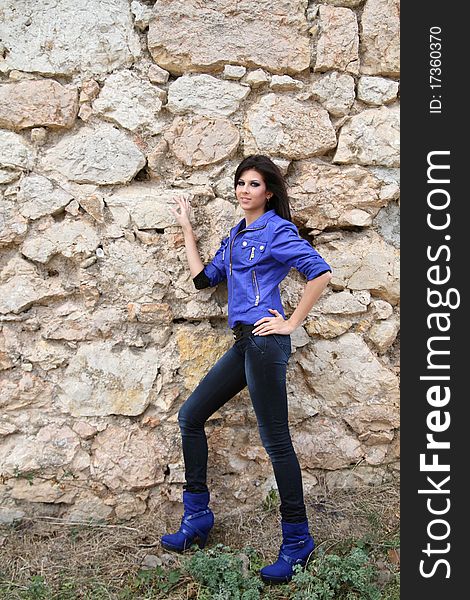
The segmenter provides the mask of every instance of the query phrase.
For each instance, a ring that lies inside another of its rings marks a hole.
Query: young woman
[[[303,321],[331,279],[331,268],[305,239],[300,237],[296,226],[292,223],[285,181],[278,167],[265,155],[252,155],[243,160],[237,168],[234,179],[236,196],[245,216],[222,241],[212,261],[204,266],[198,252],[189,218],[191,202],[183,197],[175,199],[179,207],[172,209],[177,222],[182,226],[190,271],[196,288],[201,289],[228,280],[228,319],[234,335],[234,344],[209,371],[179,410],[178,420],[181,431],[186,480],[183,493],[184,514],[179,532],[162,536],[161,543],[167,549],[183,552],[195,541],[203,548],[214,522],[214,515],[208,507],[209,491],[206,482],[208,449],[204,426],[209,417],[247,385],[257,419],[260,438],[271,460],[281,501],[280,509],[283,540],[277,562],[260,570],[263,580],[269,582],[283,582],[291,580],[294,564],[305,565],[315,545],[309,530],[304,500],[301,472],[289,432],[286,384],[286,370],[291,351],[290,335]],[[308,280],[300,302],[290,317],[286,320],[281,301],[279,285],[292,267],[298,269]]]

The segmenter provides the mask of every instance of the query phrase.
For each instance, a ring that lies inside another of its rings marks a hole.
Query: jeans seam
[[[273,334],[274,339],[286,356],[288,358],[290,357],[291,351],[287,351],[287,345],[286,348],[283,346],[276,336],[276,334]]]
[[[262,349],[255,343],[254,338],[254,334],[250,334],[249,337],[250,340],[252,344],[253,345],[255,346],[257,350],[263,354],[265,354],[266,348],[266,342],[265,340],[264,349]],[[261,337],[265,337],[263,336],[258,336]]]

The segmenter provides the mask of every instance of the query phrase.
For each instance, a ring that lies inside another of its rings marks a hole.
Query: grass
[[[178,529],[182,511],[180,505],[170,514],[162,509],[125,523],[75,524],[49,517],[27,518],[11,526],[0,528],[0,598],[7,600],[189,600],[359,600],[399,600],[399,494],[395,483],[378,487],[356,490],[352,493],[344,491],[306,500],[311,530],[315,537],[317,548],[308,568],[296,574],[288,585],[266,586],[259,578],[258,569],[276,559],[281,541],[277,492],[271,491],[259,508],[248,512],[240,509],[224,514],[216,513],[216,522],[204,552],[194,548],[183,555],[167,552],[158,544],[162,533]]]

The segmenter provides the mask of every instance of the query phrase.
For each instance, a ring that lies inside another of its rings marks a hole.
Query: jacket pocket
[[[265,241],[261,240],[257,240],[246,238],[242,241],[241,250],[243,264],[251,266],[255,265],[262,257],[266,250],[267,245]]]

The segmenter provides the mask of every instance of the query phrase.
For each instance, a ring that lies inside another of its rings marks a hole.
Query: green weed
[[[197,551],[189,560],[186,565],[187,572],[204,587],[203,594],[199,596],[201,600],[257,600],[261,599],[260,592],[263,586],[259,578],[254,576],[247,567],[243,565],[242,553],[235,554],[230,548],[218,543],[214,548],[203,551]]]
[[[299,566],[294,567],[295,573],[292,580],[296,587],[295,591],[292,600],[378,600],[382,597],[374,582],[376,575],[375,569],[369,562],[368,554],[362,548],[354,547],[344,557],[337,554],[321,554],[309,564],[308,569],[302,570]]]

